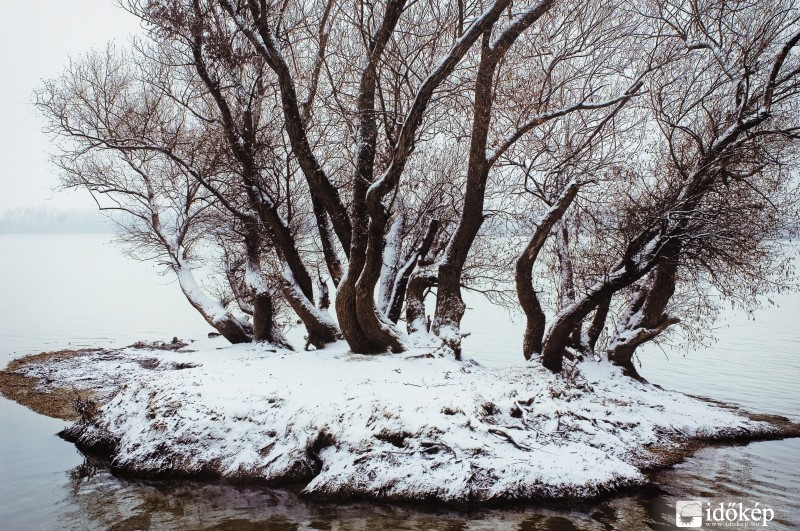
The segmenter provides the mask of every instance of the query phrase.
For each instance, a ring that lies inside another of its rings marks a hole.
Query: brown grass
[[[702,449],[712,447],[721,447],[747,444],[751,442],[783,439],[800,437],[800,423],[796,423],[785,417],[776,415],[752,413],[745,410],[712,400],[694,396],[702,400],[733,411],[755,422],[762,422],[771,426],[772,430],[767,431],[761,430],[752,431],[745,429],[737,429],[724,432],[712,437],[684,437],[677,434],[672,434],[668,437],[669,443],[662,445],[655,445],[648,448],[642,455],[634,457],[634,464],[643,471],[653,471],[669,467],[684,461]]]
[[[71,421],[78,420],[79,415],[75,408],[75,404],[78,399],[85,400],[92,398],[92,391],[80,390],[70,387],[58,387],[44,391],[39,388],[40,378],[28,377],[14,372],[28,365],[49,362],[53,360],[72,358],[102,349],[91,349],[89,350],[65,350],[49,352],[26,356],[12,361],[5,370],[0,371],[0,394],[27,407],[36,412],[51,417]]]

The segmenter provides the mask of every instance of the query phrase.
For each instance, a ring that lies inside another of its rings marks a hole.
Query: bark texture
[[[526,326],[523,338],[523,353],[526,360],[531,359],[534,355],[542,352],[543,340],[546,323],[546,318],[534,287],[533,276],[533,268],[542,249],[554,226],[563,216],[576,197],[579,187],[577,182],[573,181],[568,184],[548,211],[540,219],[535,230],[524,251],[518,258],[515,265],[515,281],[517,296],[521,307],[526,317]]]
[[[654,269],[645,285],[635,293],[617,326],[615,335],[612,339],[607,352],[608,357],[611,362],[623,368],[628,375],[640,377],[633,363],[633,356],[637,348],[646,342],[654,339],[672,325],[677,324],[681,320],[666,313],[667,306],[675,290],[677,265],[673,262],[667,262]]]

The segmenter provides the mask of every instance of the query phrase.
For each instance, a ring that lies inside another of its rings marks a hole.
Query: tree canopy
[[[520,354],[559,372],[566,357],[605,356],[635,376],[635,349],[677,327],[702,337],[720,296],[746,306],[762,294],[788,287],[792,277],[784,243],[798,228],[797,146],[800,123],[800,9],[793,1],[565,0],[468,2],[325,0],[129,0],[124,7],[141,20],[147,35],[125,47],[113,45],[76,60],[37,92],[37,105],[48,121],[65,186],[90,190],[101,208],[125,211],[123,235],[133,248],[173,269],[190,303],[231,342],[266,341],[287,347],[279,316],[295,315],[307,330],[306,349],[345,339],[354,353],[403,352],[418,335],[432,336],[442,352],[460,359],[465,289],[477,290],[526,316]],[[193,278],[205,244],[218,248],[226,290],[212,297]]]

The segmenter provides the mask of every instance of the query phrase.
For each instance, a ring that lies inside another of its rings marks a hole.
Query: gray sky
[[[45,79],[57,75],[67,63],[70,56],[76,57],[93,48],[102,48],[110,39],[124,45],[139,28],[138,20],[117,6],[115,0],[8,0],[3,2],[0,18],[0,210],[16,207],[51,205],[55,207],[88,207],[94,205],[87,193],[57,192],[52,191],[58,184],[58,174],[48,161],[48,137],[42,133],[42,121],[31,104],[33,90]]]

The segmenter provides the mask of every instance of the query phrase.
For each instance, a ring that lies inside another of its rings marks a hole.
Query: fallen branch
[[[504,431],[497,428],[489,428],[488,432],[492,434],[497,435],[505,439],[519,449],[526,451],[530,451],[534,449],[534,448],[518,443],[511,435]]]

